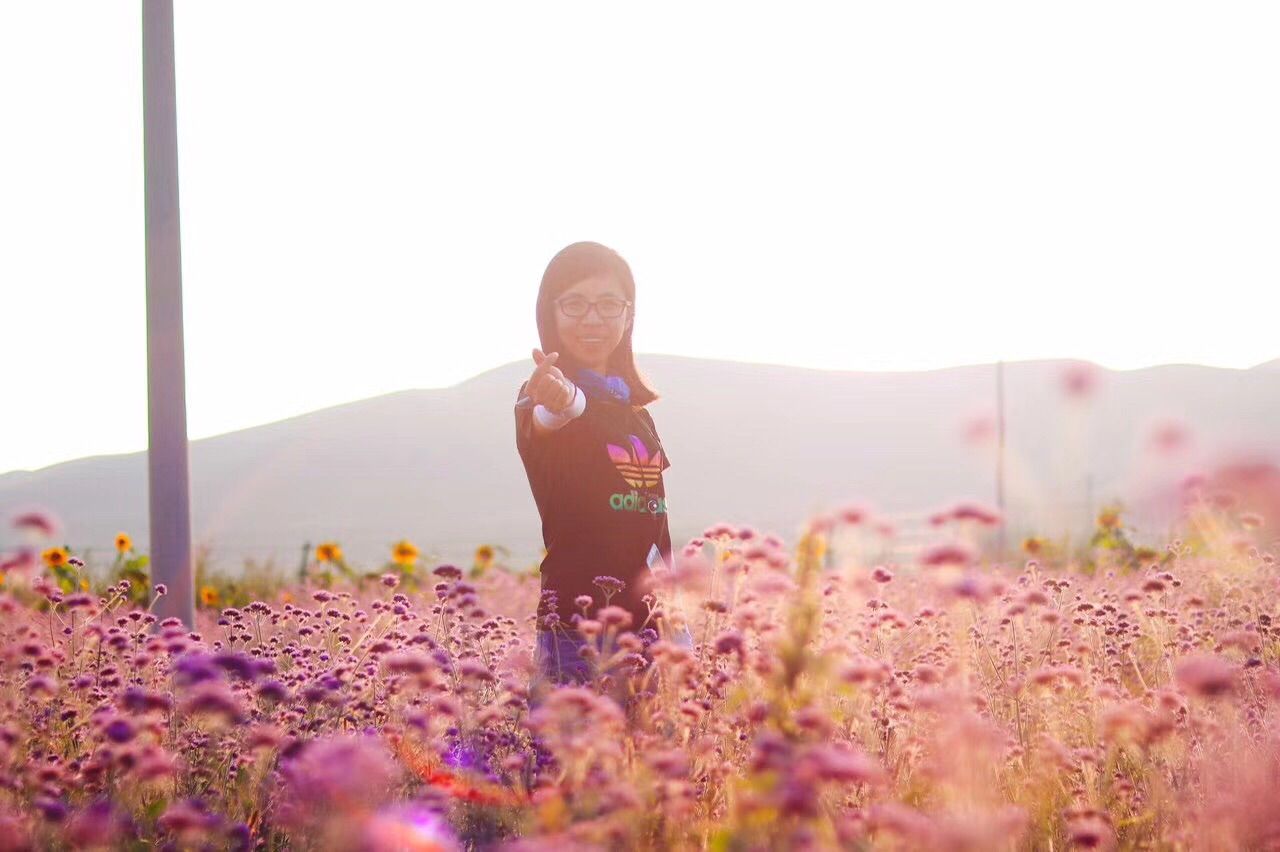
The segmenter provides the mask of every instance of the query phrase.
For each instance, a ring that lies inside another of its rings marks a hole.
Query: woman
[[[636,369],[632,345],[636,287],[628,264],[613,250],[594,242],[578,242],[560,251],[546,267],[537,299],[536,316],[541,347],[533,349],[534,369],[519,391],[515,410],[516,442],[541,519],[546,554],[541,564],[542,598],[538,609],[536,658],[541,679],[586,681],[594,676],[594,666],[577,652],[586,640],[575,624],[581,617],[595,620],[605,605],[623,608],[632,618],[624,628],[651,640],[661,628],[651,620],[644,583],[655,553],[665,566],[673,565],[662,472],[671,465],[646,404],[659,398]]]

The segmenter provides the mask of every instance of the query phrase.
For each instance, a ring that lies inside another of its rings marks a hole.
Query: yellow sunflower
[[[67,550],[61,547],[54,547],[43,551],[42,558],[46,566],[53,568],[60,567],[66,564],[69,557]]]
[[[118,553],[123,554],[133,550],[133,545],[131,539],[125,532],[119,532],[115,539],[115,545]]]
[[[1098,515],[1097,522],[1099,526],[1108,529],[1116,528],[1119,524],[1119,513],[1114,507],[1109,507],[1102,510]]]
[[[394,562],[400,565],[409,566],[415,564],[419,556],[419,552],[415,545],[406,539],[394,544],[392,557]]]
[[[202,606],[210,608],[218,606],[219,600],[219,595],[218,591],[214,586],[206,585],[200,589],[200,601]]]
[[[317,560],[322,563],[335,562],[341,561],[343,557],[342,550],[338,543],[334,542],[325,542],[317,546],[316,556]]]

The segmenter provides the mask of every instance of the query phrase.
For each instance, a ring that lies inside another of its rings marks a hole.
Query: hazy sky
[[[1259,301],[1279,283],[1280,235],[1280,4],[1184,2],[745,4],[178,2],[175,10],[189,433],[199,438],[401,389],[449,386],[511,360],[527,360],[537,342],[533,307],[542,269],[559,247],[585,238],[618,248],[637,275],[636,351],[824,368],[908,370],[992,361],[1075,356],[1121,370],[1174,361],[1244,368],[1280,355],[1276,315]],[[92,2],[0,5],[0,61],[5,132],[0,133],[0,386],[3,408],[0,472],[87,455],[142,450],[146,443],[142,134],[139,2]]]

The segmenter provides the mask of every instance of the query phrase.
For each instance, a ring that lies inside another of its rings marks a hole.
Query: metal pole
[[[1006,547],[1006,531],[1008,527],[1008,520],[1005,510],[1004,487],[1004,465],[1005,431],[1003,380],[1003,361],[998,359],[996,376],[997,406],[997,421],[998,443],[996,478],[996,493],[997,509],[1001,516],[1001,523],[998,532],[998,560],[1003,561],[1005,557]]]
[[[143,94],[149,446],[148,453],[152,582],[165,584],[168,592],[156,602],[154,612],[162,618],[178,617],[190,628],[194,628],[194,585],[189,506],[189,463],[186,421],[178,176],[173,12],[173,0],[142,0]]]

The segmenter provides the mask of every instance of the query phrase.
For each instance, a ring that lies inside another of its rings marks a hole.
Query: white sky
[[[637,274],[636,351],[837,369],[916,369],[992,361],[1075,356],[1120,370],[1176,361],[1244,368],[1280,355],[1276,314],[1261,302],[1280,274],[1280,3],[1153,2],[993,3],[745,4],[177,2],[176,29],[189,429],[195,439],[406,388],[443,387],[528,354],[537,343],[533,304],[544,264],[566,243],[591,238],[618,248]],[[0,5],[0,293],[0,472],[88,455],[142,450],[146,443],[142,134],[139,2],[91,2]]]

